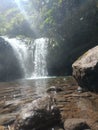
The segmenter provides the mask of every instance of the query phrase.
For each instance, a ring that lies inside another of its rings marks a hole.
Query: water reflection
[[[19,80],[12,82],[1,82],[0,85],[0,99],[13,100],[13,99],[16,100],[14,99],[26,98],[31,97],[35,95],[42,96],[44,94],[45,94],[46,89],[50,86],[51,86],[52,83],[55,78],[51,79],[47,79],[49,78],[45,79],[34,79],[30,80],[32,79],[28,80],[29,79],[25,80],[27,79],[23,80],[25,79],[21,80]]]
[[[44,94],[45,96],[45,91],[47,86],[47,82],[49,82],[45,79],[41,80],[35,80],[34,85],[35,87],[36,85],[35,89],[37,90],[35,90],[37,95],[43,96],[42,95]]]

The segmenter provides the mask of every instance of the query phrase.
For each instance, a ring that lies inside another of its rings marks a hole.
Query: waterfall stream
[[[47,42],[48,44],[48,39],[41,38],[36,40],[35,39],[34,45],[35,43],[34,47],[35,46],[34,61],[34,71],[33,75],[34,77],[39,76],[37,77],[43,76],[47,76],[48,75],[46,65],[46,61],[47,49],[48,45]]]
[[[47,49],[48,45],[48,39],[46,38],[41,38],[34,40],[34,43],[32,40],[32,43],[28,45],[27,43],[26,45],[27,40],[26,42],[21,40],[19,40],[15,38],[10,39],[6,37],[3,37],[5,40],[6,41],[10,44],[15,54],[16,58],[17,58],[21,68],[23,71],[24,78],[33,78],[44,77],[48,75],[46,64]]]

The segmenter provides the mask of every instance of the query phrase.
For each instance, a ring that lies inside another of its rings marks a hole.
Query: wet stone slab
[[[67,77],[67,78],[63,77],[59,77],[59,78],[46,79],[32,80],[25,80],[7,83],[0,83],[0,126],[1,124],[0,130],[2,130],[5,128],[11,130],[29,130],[27,129],[32,130],[32,129],[39,130],[45,129],[50,130],[58,130],[62,129],[62,130],[66,129],[66,124],[64,127],[65,122],[69,122],[73,119],[74,120],[80,119],[84,121],[91,130],[98,130],[98,94],[97,94],[90,92],[81,92],[77,91],[78,85],[76,81],[71,77]],[[70,125],[67,127],[71,127]]]

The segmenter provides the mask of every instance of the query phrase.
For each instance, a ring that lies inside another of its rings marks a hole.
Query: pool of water
[[[46,77],[48,78],[44,77],[46,78],[42,77],[44,78],[28,79],[23,79],[10,82],[0,82],[0,98],[3,98],[1,99],[5,98],[7,100],[11,98],[12,99],[19,99],[25,97],[23,98],[34,96],[34,95],[43,96],[43,93],[44,95],[46,91],[49,87],[57,85],[58,87],[61,83],[65,82],[66,78],[67,77]]]
[[[24,105],[29,103],[37,99],[48,95],[47,93],[47,89],[52,86],[60,86],[60,85],[65,83],[66,77],[46,77],[48,78],[44,77],[46,78],[27,79],[23,79],[9,82],[0,82],[0,124],[1,124],[9,120],[15,119],[17,114],[18,114],[21,108],[22,110]]]
[[[79,93],[77,90],[77,84],[75,80],[72,77],[68,76],[66,77],[48,77],[32,79],[22,79],[14,81],[8,82],[0,82],[0,125],[4,124],[5,122],[9,122],[13,120],[16,120],[17,115],[18,115],[22,112],[24,113],[25,110],[29,111],[29,106],[31,106],[30,108],[31,111],[32,106],[31,105],[33,104],[34,106],[37,105],[32,103],[36,103],[36,102],[41,99],[44,98],[47,103],[47,101],[45,97],[50,96],[48,91],[50,87],[55,88],[53,87],[60,88],[63,90],[60,92],[53,92],[51,96],[56,97],[56,100],[59,108],[64,117],[64,118],[68,118],[66,116],[77,118],[77,116],[80,118],[91,118],[92,116],[97,119],[98,113],[98,98],[97,94],[94,94],[90,92]],[[58,129],[63,127],[61,126],[55,126],[55,125],[50,128],[47,128],[47,130],[60,130]],[[84,116],[83,112],[88,113]],[[30,114],[30,111],[28,112],[26,114]],[[71,107],[71,112],[70,110]]]

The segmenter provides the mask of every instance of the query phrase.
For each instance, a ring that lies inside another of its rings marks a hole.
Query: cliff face
[[[23,77],[22,76],[22,71],[20,67],[19,63],[14,53],[12,47],[7,43],[9,42],[7,42],[2,38],[0,36],[0,81],[4,81],[13,80],[19,78]]]
[[[91,48],[97,45],[98,41],[98,11],[97,4],[95,1],[91,0],[87,0],[86,2],[83,1],[79,4],[81,5],[76,5],[74,0],[74,8],[73,6],[72,11],[70,10],[68,10],[68,14],[70,14],[66,16],[64,26],[62,24],[61,30],[59,30],[59,35],[63,34],[62,35],[63,39],[62,41],[58,40],[59,46],[60,47],[54,47],[54,48],[51,52],[48,58],[48,64],[49,74],[52,75],[62,75],[71,74],[72,72],[71,68],[71,64],[80,56],[86,51]],[[51,55],[52,53],[52,57]]]

